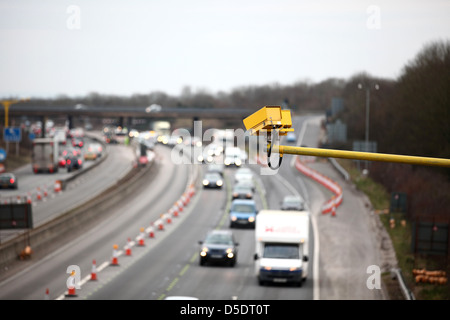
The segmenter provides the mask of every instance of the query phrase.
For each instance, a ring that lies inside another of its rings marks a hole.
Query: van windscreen
[[[299,248],[298,244],[286,243],[265,243],[264,247],[263,258],[284,259],[300,259]]]

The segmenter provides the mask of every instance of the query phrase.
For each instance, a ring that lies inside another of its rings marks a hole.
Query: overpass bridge
[[[93,116],[116,117],[132,117],[160,119],[177,118],[181,117],[186,118],[219,119],[234,119],[238,118],[243,119],[253,110],[243,108],[163,108],[159,111],[146,112],[146,107],[137,107],[119,106],[115,107],[107,106],[98,107],[92,106],[79,108],[62,106],[63,107],[53,106],[35,106],[27,104],[19,105],[13,105],[9,111],[10,116],[59,116],[63,115],[74,116]]]
[[[171,121],[177,119],[191,119],[194,121],[205,119],[235,120],[241,122],[250,113],[256,110],[242,108],[163,108],[159,111],[146,112],[146,107],[120,106],[89,106],[79,105],[71,107],[67,106],[39,106],[28,103],[19,103],[14,105],[10,108],[8,113],[10,118],[19,118],[24,116],[31,117],[36,117],[42,120],[53,117],[66,117],[69,123],[69,128],[73,127],[73,119],[81,117],[98,118],[113,118],[117,119],[117,123],[122,126],[130,123],[130,119],[150,119],[155,121],[160,120]],[[5,115],[2,111],[1,115]]]

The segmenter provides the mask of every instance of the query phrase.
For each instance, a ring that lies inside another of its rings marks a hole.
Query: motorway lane
[[[37,189],[41,188],[42,192],[45,187],[51,191],[54,187],[54,182],[57,180],[64,180],[78,173],[77,169],[69,174],[66,168],[58,168],[58,172],[52,173],[46,173],[42,172],[37,174],[33,173],[31,163],[18,168],[14,172],[18,181],[18,189],[14,190],[10,189],[4,189],[0,190],[0,197],[1,201],[12,199],[16,200],[17,196],[23,197],[30,193],[35,201],[36,197]],[[83,168],[87,168],[94,164],[94,161],[85,161],[83,158]],[[94,140],[86,136],[85,139],[85,145]],[[79,149],[83,153],[85,149],[84,147]],[[60,147],[60,149],[65,149],[65,147]],[[69,139],[67,143],[69,143]]]
[[[114,244],[118,244],[122,249],[129,237],[134,239],[140,232],[140,228],[148,226],[168,210],[184,191],[188,182],[191,168],[185,165],[174,165],[170,160],[170,151],[167,147],[158,146],[156,150],[157,155],[155,164],[146,176],[148,182],[142,188],[130,201],[126,201],[120,206],[114,208],[110,218],[100,223],[75,240],[69,243],[62,243],[60,248],[53,253],[0,284],[0,299],[43,299],[46,287],[50,289],[52,299],[58,297],[66,291],[67,267],[71,265],[78,265],[81,270],[81,277],[89,276],[92,266],[92,260],[95,259],[99,265],[105,261],[110,261]]]
[[[41,201],[36,200],[35,192],[32,203],[33,223],[35,228],[95,197],[113,185],[129,172],[132,168],[135,157],[135,152],[133,148],[129,146],[119,145],[108,145],[103,156],[107,156],[102,163],[84,173],[75,172],[67,174],[66,170],[61,170],[57,173],[53,174],[34,174],[31,170],[31,165],[25,166],[19,169],[17,174],[19,178],[19,190],[15,194],[26,194],[27,190],[35,191],[39,185],[43,191],[42,186],[48,186],[48,197],[43,197]],[[57,193],[54,192],[54,182],[59,179],[65,179],[75,174],[80,174],[74,179],[68,183],[64,191]],[[2,230],[1,234],[1,241],[5,241],[15,235],[22,233],[22,230]],[[85,161],[86,169],[90,166],[94,165],[94,161]]]

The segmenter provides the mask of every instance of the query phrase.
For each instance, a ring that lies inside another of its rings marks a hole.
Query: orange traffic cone
[[[172,211],[172,215],[175,217],[178,217],[178,208],[179,207],[175,206],[170,210]]]
[[[170,214],[166,214],[166,220],[169,225],[172,221],[171,218],[171,215]]]
[[[73,286],[69,288],[68,289],[68,294],[67,292],[66,297],[76,297],[77,295],[76,296],[76,291],[74,286]]]
[[[154,231],[153,227],[150,227],[149,236],[149,238],[154,238],[155,234],[154,236]]]
[[[131,248],[131,240],[132,239],[128,238],[128,242],[126,248],[126,254],[127,256],[131,256],[132,253]]]
[[[179,207],[179,212],[182,212],[183,210],[183,203],[181,201],[177,201],[178,209]]]
[[[67,280],[68,290],[67,294],[64,296],[69,297],[76,297],[75,282],[75,271],[72,271],[70,278]]]
[[[55,193],[57,193],[61,191],[61,183],[58,179],[56,182],[55,180],[54,189]]]
[[[190,200],[188,196],[184,194],[182,198],[183,204],[184,206],[188,206],[186,205],[188,204]]]
[[[46,288],[45,295],[44,299],[46,300],[50,300],[49,294],[49,290],[50,289]]]
[[[94,281],[97,280],[97,275],[96,264],[96,260],[93,260],[93,263],[91,271],[91,279],[89,279]]]
[[[116,245],[113,245],[113,255],[111,263],[112,266],[117,266],[119,265],[118,260],[118,255],[117,248],[118,250],[118,245],[114,244]]]
[[[141,228],[140,230],[140,234],[138,244],[139,246],[143,246],[145,245],[144,240],[144,228]]]

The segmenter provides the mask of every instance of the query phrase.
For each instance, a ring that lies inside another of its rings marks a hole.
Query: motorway
[[[333,223],[330,216],[321,217],[321,207],[331,194],[328,190],[301,175],[292,165],[293,156],[286,155],[278,174],[262,174],[264,169],[258,165],[249,165],[255,174],[258,190],[256,197],[259,208],[278,209],[284,195],[300,193],[308,202],[312,216],[310,249],[309,278],[301,288],[282,285],[259,286],[253,271],[254,229],[233,229],[239,243],[238,262],[234,268],[213,265],[200,266],[198,262],[199,240],[202,240],[207,231],[216,228],[228,228],[227,211],[235,168],[227,168],[225,172],[226,180],[225,186],[220,190],[203,189],[199,183],[205,169],[203,165],[174,164],[171,160],[171,148],[159,145],[155,149],[156,156],[153,165],[145,177],[146,182],[133,196],[114,208],[107,219],[86,230],[83,235],[70,242],[62,243],[50,254],[0,283],[0,299],[37,300],[46,298],[53,299],[132,300],[161,300],[171,296],[191,296],[204,300],[302,300],[325,299],[381,299],[378,293],[365,288],[365,269],[358,271],[356,289],[348,277],[342,282],[342,274],[348,275],[348,270],[335,265],[336,274],[320,266],[334,265],[331,260],[320,255],[319,247],[320,231]],[[190,202],[179,215],[164,225],[164,230],[155,230],[155,238],[145,237],[145,246],[139,247],[136,242],[142,228],[147,228],[171,208],[180,198],[193,181],[197,189]],[[295,117],[295,130],[304,145],[316,147],[320,134],[319,118],[315,116]],[[67,268],[73,265],[80,266],[82,287],[76,291],[77,297],[66,296]],[[377,256],[376,246],[370,236],[369,243],[362,241],[355,249],[366,249],[351,262],[356,263],[360,256],[368,257]],[[104,178],[104,174],[98,175],[95,168],[81,186],[94,186],[97,181]],[[119,266],[110,266],[114,244],[118,245]],[[129,238],[134,242],[131,256],[125,255],[125,248]],[[320,248],[334,258],[334,254],[326,243],[320,242]],[[89,281],[94,259],[98,281]],[[340,249],[346,253],[352,251],[346,247]],[[317,223],[325,218],[331,221]],[[326,288],[328,284],[339,287]],[[343,230],[349,237],[348,228]],[[129,159],[120,162],[129,164]],[[44,295],[48,287],[49,295]],[[300,130],[307,125],[307,130]]]
[[[130,148],[120,145],[106,145],[101,157],[94,161],[90,160],[88,161],[84,160],[82,169],[69,172],[64,168],[59,168],[58,173],[45,173],[33,174],[31,164],[26,165],[18,169],[14,172],[19,182],[17,190],[11,190],[2,189],[0,193],[0,201],[14,201],[18,196],[24,202],[29,195],[33,208],[33,226],[37,227],[45,223],[91,199],[98,195],[126,175],[130,171],[135,156]],[[13,235],[18,233],[14,230],[2,230],[0,233],[0,243],[5,241]],[[101,135],[97,133],[93,133],[85,138],[85,146],[95,139],[101,139]],[[55,192],[55,181],[68,181],[61,192]],[[106,162],[102,165],[98,165],[98,162]],[[89,173],[82,173],[82,171],[89,171]],[[83,153],[85,148],[80,149]]]

